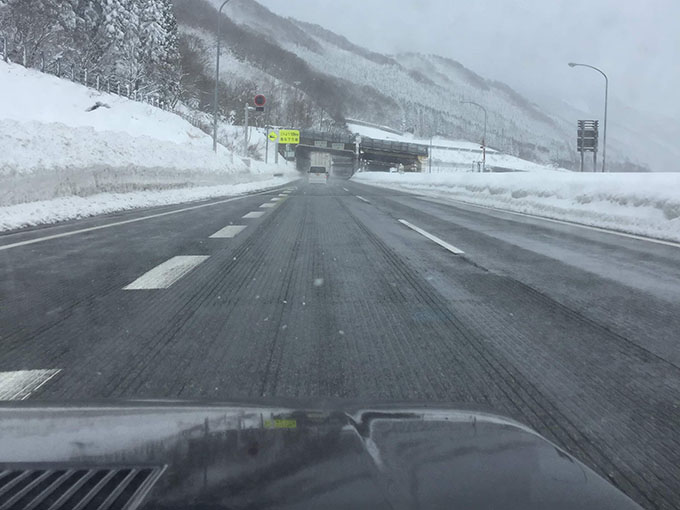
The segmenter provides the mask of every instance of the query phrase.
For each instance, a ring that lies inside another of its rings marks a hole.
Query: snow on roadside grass
[[[10,64],[0,61],[0,118],[23,122],[37,122],[43,124],[59,123],[73,128],[86,127],[112,135],[122,132],[134,137],[144,136],[167,142],[212,147],[211,139],[200,130],[173,113],[119,96],[89,88],[77,83],[16,64]],[[107,105],[91,111],[87,111],[98,102]]]
[[[259,180],[249,175],[247,182],[190,188],[133,192],[127,193],[100,193],[84,197],[76,196],[68,196],[47,200],[18,204],[0,208],[0,231],[5,231],[43,224],[47,224],[138,208],[169,205],[221,197],[234,196],[250,192],[265,190],[286,184],[292,180],[291,175],[271,178],[262,174]]]
[[[680,242],[680,173],[609,173],[605,174],[562,172],[469,173],[425,174],[416,173],[394,174],[375,172],[363,172],[355,175],[353,179],[363,183],[391,188],[439,198],[448,198],[480,205],[616,230],[634,234]]]

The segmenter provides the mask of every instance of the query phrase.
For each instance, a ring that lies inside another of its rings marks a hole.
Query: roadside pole
[[[249,108],[247,104],[245,106],[245,115],[244,128],[244,157],[247,157],[248,153],[248,135],[249,113]]]
[[[265,164],[269,163],[268,162],[268,152],[269,138],[269,134],[270,126],[267,125],[266,128],[266,135],[265,146],[266,144],[265,153]]]
[[[482,164],[483,172],[485,172],[486,166],[486,146],[485,137],[482,141],[482,145],[483,157]]]
[[[215,86],[214,90],[213,131],[213,149],[216,153],[217,151],[218,121],[218,115],[219,111],[218,106],[219,86],[220,78],[220,62],[221,40],[221,24],[222,12],[224,8],[231,0],[224,0],[218,11],[217,37],[216,56]]]
[[[277,137],[275,144],[275,164],[278,165],[279,155],[279,137]]]
[[[432,135],[430,139],[429,154],[429,158],[428,156],[429,164],[429,172],[431,175],[432,171],[432,151],[433,143],[433,139]]]
[[[355,156],[354,173],[355,173],[359,170],[360,164],[360,148],[361,140],[362,142],[361,136],[357,135],[355,139]]]

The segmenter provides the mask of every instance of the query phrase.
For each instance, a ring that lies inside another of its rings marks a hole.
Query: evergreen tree
[[[166,97],[164,98],[174,104],[178,100],[180,93],[179,85],[181,76],[181,57],[179,49],[179,38],[177,21],[172,6],[171,0],[160,0],[162,9],[162,19],[161,24],[164,35],[164,40],[162,46],[162,51],[159,63],[160,77],[160,84],[162,92]]]

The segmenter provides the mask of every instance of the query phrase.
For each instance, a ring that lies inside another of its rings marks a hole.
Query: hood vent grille
[[[93,467],[12,464],[14,465],[0,465],[0,510],[133,510],[138,508],[145,496],[166,468],[157,466]]]

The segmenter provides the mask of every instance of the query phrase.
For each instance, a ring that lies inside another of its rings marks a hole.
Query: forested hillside
[[[12,60],[35,68],[58,61],[66,73],[71,66],[87,71],[93,75],[113,76],[130,81],[135,88],[157,93],[164,101],[176,102],[181,94],[178,85],[181,72],[177,24],[170,0],[0,0],[0,34],[9,39],[9,55]]]

